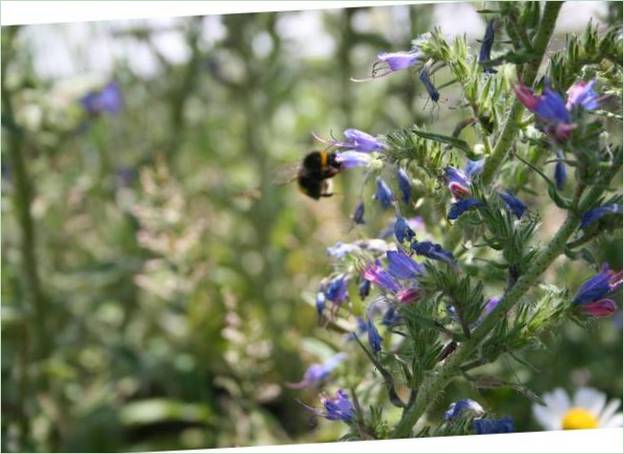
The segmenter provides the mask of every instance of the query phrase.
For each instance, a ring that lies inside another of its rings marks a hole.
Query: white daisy
[[[562,388],[557,388],[552,393],[547,393],[543,396],[546,406],[533,404],[533,413],[538,422],[547,430],[558,430],[621,427],[624,421],[623,414],[617,411],[620,405],[620,399],[613,399],[607,403],[606,395],[598,390],[586,387],[581,387],[576,392],[572,401]]]

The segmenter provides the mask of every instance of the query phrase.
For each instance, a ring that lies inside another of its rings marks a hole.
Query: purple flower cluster
[[[536,95],[532,89],[520,83],[514,88],[516,96],[521,103],[538,117],[545,125],[546,132],[559,141],[565,141],[576,127],[572,120],[571,112],[576,108],[582,108],[590,111],[599,108],[599,95],[594,91],[595,79],[589,82],[581,81],[577,82],[569,88],[567,101],[558,93],[551,88],[547,86],[541,95]]]
[[[622,286],[623,275],[622,271],[616,272],[610,269],[607,264],[604,264],[601,271],[583,283],[577,292],[571,304],[578,306],[585,315],[597,318],[607,317],[613,315],[617,309],[617,304],[611,299],[605,297],[609,294],[613,292]]]

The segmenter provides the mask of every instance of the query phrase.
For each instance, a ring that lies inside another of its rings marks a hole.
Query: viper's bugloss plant
[[[417,75],[412,83],[422,83],[433,102],[451,85],[459,88],[464,119],[450,132],[420,124],[374,137],[353,128],[344,132],[345,140],[327,141],[345,168],[360,167],[366,177],[351,219],[362,240],[336,244],[328,249],[334,269],[321,285],[315,305],[329,326],[352,332],[345,350],[347,365],[369,361],[369,372],[333,376],[325,365],[314,365],[301,382],[305,384],[331,381],[350,390],[351,398],[343,391],[322,400],[325,408],[317,414],[350,424],[349,440],[430,435],[513,432],[513,418],[493,415],[506,409],[488,408],[468,398],[450,404],[445,414],[424,416],[433,402],[443,402],[447,385],[457,379],[496,388],[510,388],[541,404],[540,398],[526,387],[491,376],[473,375],[472,371],[507,357],[515,360],[524,349],[545,343],[540,339],[568,320],[583,326],[617,311],[614,295],[622,284],[622,273],[602,265],[587,247],[622,228],[622,189],[612,181],[621,174],[622,146],[613,130],[621,127],[622,68],[621,64],[622,30],[607,29],[601,38],[593,25],[589,25],[582,39],[568,38],[569,46],[555,51],[550,60],[544,59],[562,3],[504,2],[482,12],[487,21],[479,48],[470,47],[462,36],[449,42],[438,29],[418,37],[409,51],[379,53],[367,83],[400,71]],[[543,274],[561,256],[574,263],[581,270],[595,269],[598,273],[580,285]],[[384,232],[370,232],[368,225],[377,218],[383,218]],[[553,235],[542,227],[545,218],[559,226]],[[446,80],[432,81],[431,75],[446,67]],[[554,162],[554,174],[544,169]],[[546,207],[536,201],[548,200]]]

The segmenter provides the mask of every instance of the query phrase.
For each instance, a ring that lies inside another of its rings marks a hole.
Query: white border
[[[602,429],[502,434],[394,440],[287,445],[239,448],[183,451],[193,453],[201,452],[216,453],[326,453],[380,453],[384,452],[399,453],[447,453],[451,452],[472,453],[622,453],[624,449],[624,430],[620,429]]]
[[[0,3],[0,25],[33,24],[75,22],[102,20],[177,17],[212,14],[277,11],[291,11],[313,9],[326,9],[365,6],[384,6],[423,3],[423,1],[382,1],[376,0],[364,1],[176,1],[40,1],[6,0]]]
[[[541,432],[493,435],[358,442],[305,444],[205,450],[181,451],[176,452],[245,453],[285,453],[295,452],[308,453],[321,452],[362,453],[385,452],[407,453],[420,452],[442,453],[447,452],[482,453],[518,453],[522,452],[577,453],[595,452],[614,453],[624,453],[624,431],[620,428],[576,431]],[[59,23],[107,20],[176,17],[210,14],[338,8],[361,6],[384,6],[417,3],[413,1],[258,1],[83,1],[29,1],[5,0],[0,3],[0,25]]]

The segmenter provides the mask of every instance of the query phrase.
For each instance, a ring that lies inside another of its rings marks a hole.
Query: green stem
[[[14,183],[13,198],[14,209],[21,232],[21,263],[24,281],[24,289],[30,304],[28,312],[33,315],[37,328],[37,345],[39,358],[45,356],[48,350],[49,342],[46,332],[46,304],[37,267],[36,250],[36,235],[31,210],[33,187],[26,168],[24,157],[24,150],[23,131],[15,121],[12,99],[12,94],[5,85],[6,78],[4,74],[12,56],[13,50],[12,42],[18,29],[12,29],[12,34],[8,35],[6,45],[2,47],[6,58],[2,66],[1,83],[0,87],[1,95],[3,122],[8,131],[8,151]]]
[[[493,181],[498,169],[507,155],[518,130],[518,124],[522,116],[523,110],[522,104],[516,99],[514,99],[511,109],[508,115],[499,138],[493,150],[491,155],[487,158],[481,178],[484,185],[488,185]],[[554,26],[563,2],[547,2],[544,11],[540,25],[534,40],[533,49],[538,57],[525,69],[522,79],[525,84],[532,84],[536,76],[548,44],[554,30]]]

